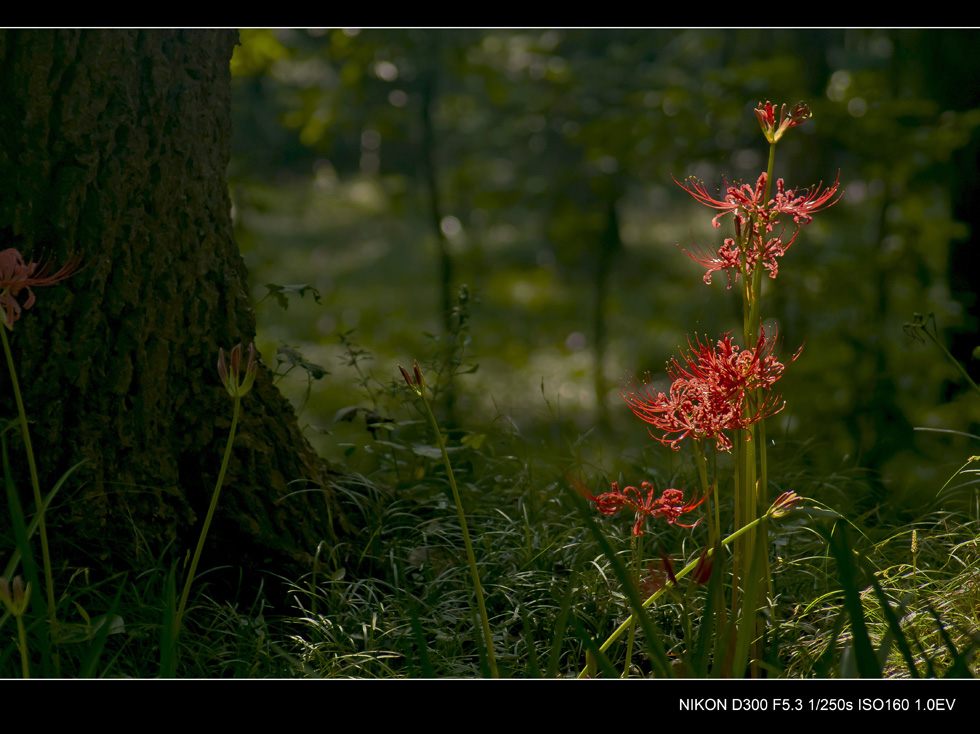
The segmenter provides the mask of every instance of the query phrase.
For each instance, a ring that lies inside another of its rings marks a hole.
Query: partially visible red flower
[[[639,589],[642,595],[647,598],[664,588],[668,579],[664,568],[656,569],[651,561],[647,566],[647,576],[639,581]]]
[[[674,572],[672,559],[661,548],[659,552],[660,553],[662,568],[667,578],[675,588],[678,584],[678,581]]]
[[[660,569],[655,568],[653,562],[648,563],[647,568],[647,574],[646,578],[642,578],[639,583],[639,590],[644,597],[650,597],[655,593],[665,588],[669,581],[673,587],[678,587],[678,581],[675,575],[671,558],[661,549],[660,553],[661,559]]]
[[[696,583],[700,585],[707,583],[710,578],[713,566],[714,556],[708,556],[709,549],[705,548],[699,556],[698,562],[691,576],[692,580]]]
[[[4,311],[3,322],[7,329],[12,330],[14,324],[20,317],[23,309],[28,309],[33,305],[36,299],[31,287],[35,287],[52,285],[70,277],[80,269],[80,258],[72,257],[58,272],[48,275],[48,266],[40,267],[38,262],[25,263],[23,257],[19,251],[13,248],[0,251],[0,306]],[[17,299],[25,289],[28,297],[22,305]]]

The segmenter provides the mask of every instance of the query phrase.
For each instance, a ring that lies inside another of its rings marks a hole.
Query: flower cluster
[[[753,187],[747,184],[736,187],[726,186],[725,196],[719,201],[707,193],[703,183],[690,178],[686,184],[677,183],[703,205],[721,211],[713,219],[713,226],[720,227],[719,219],[727,215],[734,216],[735,238],[726,238],[717,252],[684,252],[705,268],[704,282],[710,285],[712,273],[725,270],[729,278],[729,289],[740,274],[749,279],[760,259],[772,279],[778,275],[778,260],[794,242],[799,232],[799,227],[810,223],[815,213],[836,203],[839,197],[835,198],[839,185],[839,174],[833,185],[822,190],[820,185],[802,191],[786,188],[783,179],[777,179],[775,195],[766,202],[765,194],[768,178],[764,171]],[[780,216],[791,216],[797,227],[787,241],[784,235],[785,226],[774,235]]]
[[[655,486],[648,482],[642,482],[639,491],[636,487],[628,486],[621,490],[616,481],[611,484],[611,491],[594,497],[580,486],[575,487],[581,494],[596,504],[597,509],[604,514],[612,515],[624,508],[630,508],[638,514],[632,531],[636,535],[643,535],[642,527],[646,517],[663,518],[670,524],[691,528],[696,526],[701,520],[689,525],[678,522],[682,515],[689,513],[699,506],[707,497],[685,503],[683,490],[671,488],[665,489],[657,499]]]
[[[24,258],[18,250],[10,248],[0,251],[0,306],[3,310],[3,324],[9,330],[13,330],[13,325],[20,317],[23,309],[29,309],[35,302],[36,298],[31,288],[52,285],[68,278],[78,271],[80,263],[79,259],[73,257],[65,266],[49,276],[47,267],[40,267],[38,262],[25,263]],[[22,291],[26,291],[27,299],[22,305],[18,300]]]
[[[778,413],[784,405],[779,397],[769,392],[784,370],[784,365],[774,356],[775,336],[767,337],[765,329],[761,327],[758,341],[754,349],[739,350],[727,333],[714,347],[697,339],[682,363],[675,358],[668,366],[667,374],[672,383],[668,393],[651,391],[648,385],[632,379],[621,389],[621,395],[635,414],[660,432],[659,436],[651,429],[651,436],[678,451],[680,441],[689,436],[698,440],[715,439],[718,450],[729,450],[732,444],[725,431],[745,428],[759,420]],[[747,393],[765,390],[766,396],[749,411],[745,410]],[[801,352],[797,351],[790,361],[794,361]]]
[[[700,203],[718,211],[712,222],[717,229],[723,216],[733,215],[736,237],[725,239],[718,251],[684,252],[707,270],[703,280],[710,285],[712,273],[724,270],[729,278],[729,289],[740,275],[749,279],[760,261],[773,279],[778,274],[778,260],[794,242],[801,226],[809,224],[815,213],[836,203],[839,184],[839,175],[832,186],[823,189],[818,185],[805,190],[786,189],[782,178],[775,182],[776,194],[769,198],[770,181],[767,173],[762,173],[754,186],[747,184],[732,186],[724,185],[725,193],[720,200],[711,196],[701,182],[690,178],[685,185],[675,181]],[[775,106],[765,101],[755,111],[764,134],[773,146],[788,129],[802,124],[813,115],[802,101],[788,111],[782,104],[778,126]],[[775,232],[780,216],[792,217],[797,228],[787,240],[784,236],[785,225]]]

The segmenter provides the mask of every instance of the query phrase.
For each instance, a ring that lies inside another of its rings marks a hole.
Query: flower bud
[[[795,508],[803,500],[794,492],[785,492],[777,498],[771,507],[768,514],[770,517],[777,518],[782,517],[792,512]]]
[[[28,582],[26,589],[25,589],[22,577],[18,575],[13,580],[13,589],[11,594],[11,589],[6,579],[0,576],[0,600],[12,616],[19,617],[26,612],[30,599],[31,586]]]
[[[425,382],[417,361],[413,363],[414,381],[406,369],[400,365],[398,365],[400,371],[407,384],[418,396],[422,396],[425,386]]]
[[[252,388],[258,370],[257,353],[253,341],[249,347],[249,356],[244,379],[240,380],[242,346],[239,342],[231,351],[231,371],[228,370],[223,349],[219,347],[219,354],[217,366],[219,376],[229,395],[234,398],[244,397]]]
[[[789,128],[802,124],[811,117],[812,113],[807,105],[801,101],[792,107],[787,116],[786,104],[781,105],[780,112],[780,118],[778,126],[776,125],[774,105],[767,101],[759,105],[755,112],[766,139],[772,144],[776,143]]]

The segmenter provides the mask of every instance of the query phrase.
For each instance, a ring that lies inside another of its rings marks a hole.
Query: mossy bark
[[[0,32],[0,83],[5,99],[0,108],[0,248],[17,247],[28,259],[58,266],[74,254],[81,257],[84,269],[62,284],[35,289],[36,303],[23,313],[10,336],[24,392],[44,493],[69,466],[86,459],[48,513],[49,535],[71,563],[118,569],[143,566],[170,548],[191,547],[213,491],[233,406],[216,373],[217,350],[253,340],[256,320],[250,306],[245,267],[233,238],[226,175],[230,152],[230,58],[238,36],[233,31],[41,30]],[[326,494],[296,492],[295,480],[323,484],[328,472],[300,433],[294,412],[262,366],[252,392],[243,401],[234,454],[208,544],[212,561],[255,567],[269,563],[304,565],[319,540],[330,535]],[[0,417],[16,415],[9,387],[0,388]],[[26,491],[29,477],[19,462],[15,481]],[[24,453],[11,431],[12,454]]]

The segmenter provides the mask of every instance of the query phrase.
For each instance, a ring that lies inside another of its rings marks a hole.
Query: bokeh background
[[[815,117],[779,142],[775,175],[794,188],[840,180],[844,197],[805,228],[764,290],[766,323],[777,324],[785,356],[806,345],[779,385],[788,405],[768,430],[816,478],[860,471],[876,500],[913,508],[931,500],[978,446],[980,399],[936,348],[913,341],[902,328],[917,313],[934,314],[940,337],[977,379],[978,315],[974,228],[980,213],[980,32],[916,30],[244,30],[233,61],[234,153],[230,174],[237,239],[251,274],[264,360],[286,374],[280,386],[297,404],[310,439],[326,458],[357,466],[369,461],[374,436],[363,422],[407,417],[382,399],[400,379],[396,364],[435,359],[463,314],[461,367],[442,418],[477,438],[497,429],[519,433],[535,451],[582,451],[614,476],[620,463],[677,461],[649,436],[619,397],[619,382],[632,372],[658,374],[691,337],[741,331],[738,296],[721,274],[709,286],[682,248],[718,246],[732,232],[711,227],[712,215],[673,182],[694,175],[720,195],[724,181],[755,183],[769,151],[752,110],[762,101],[809,104]],[[945,501],[975,501],[976,487],[968,473],[944,490]]]

